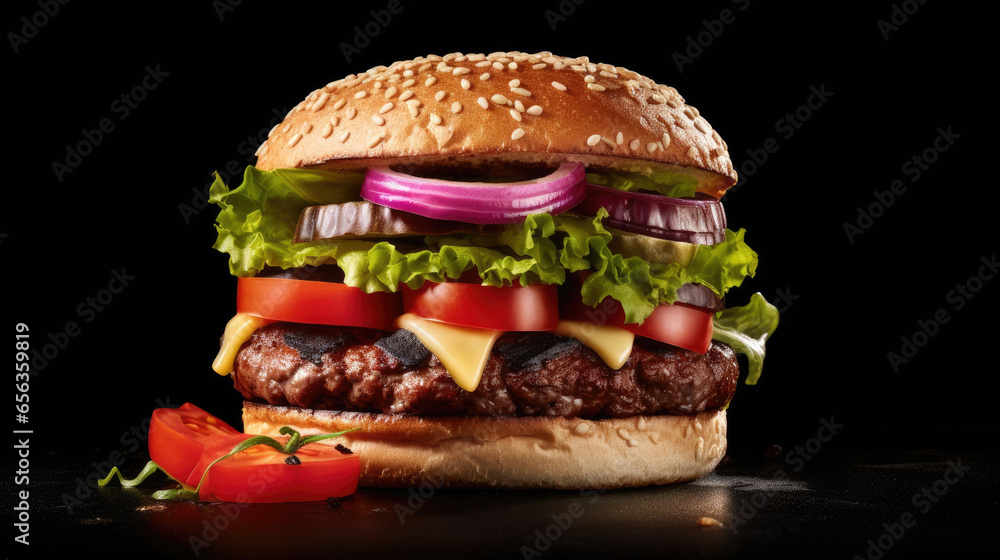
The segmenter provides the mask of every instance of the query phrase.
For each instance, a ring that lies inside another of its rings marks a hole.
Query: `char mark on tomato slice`
[[[393,357],[407,368],[413,368],[423,363],[430,356],[430,352],[411,331],[400,329],[394,333],[378,340],[375,345]]]

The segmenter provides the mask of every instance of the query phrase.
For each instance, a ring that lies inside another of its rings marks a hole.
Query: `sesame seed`
[[[506,105],[508,101],[506,97],[504,95],[500,94],[494,94],[491,98],[491,100],[495,103],[503,105]]]
[[[554,88],[561,91],[565,91],[567,90],[566,86],[559,82],[555,81],[554,81],[550,83]]]
[[[269,137],[273,135],[275,131],[278,127],[280,123],[278,124],[277,124],[269,131],[268,136]]]
[[[587,75],[584,79],[585,82],[589,84],[589,83],[593,83],[596,81],[595,80],[594,76],[590,75]]]
[[[400,87],[405,88],[411,87],[417,82],[412,78],[405,81],[400,84]]]
[[[364,98],[367,94],[367,92],[365,91],[360,91],[356,93],[354,97],[357,99],[359,99]]]
[[[603,70],[602,69],[599,73],[600,76],[611,78],[619,78],[618,74]]]
[[[640,141],[639,139],[635,139],[629,144],[629,148],[634,151],[639,149],[640,145]]]
[[[442,121],[441,117],[434,113],[433,112],[430,116],[430,120],[433,124],[437,125],[441,125]]]
[[[523,104],[520,100],[516,100],[514,106],[516,110],[520,112],[524,112],[525,108]]]
[[[516,62],[511,62],[508,64],[508,68],[511,70],[516,70],[518,66]]]
[[[433,64],[429,62],[424,64],[423,64],[418,68],[418,72],[423,72],[430,68]]]
[[[462,78],[461,82],[461,86],[462,88],[467,90],[471,88],[471,82],[467,79]]]
[[[313,127],[312,123],[306,122],[305,122],[301,128],[302,134],[306,134],[310,133]]]
[[[521,113],[515,109],[510,109],[510,113],[511,115],[515,120],[519,122],[522,120]]]
[[[434,76],[429,76],[425,82],[425,86],[428,87],[432,86],[437,80],[438,79]]]
[[[323,108],[331,95],[327,92],[323,92],[312,108],[313,111],[317,111]]]
[[[386,99],[390,98],[397,93],[398,89],[394,86],[390,86],[385,92],[384,96]]]
[[[476,63],[476,67],[480,67],[480,68],[484,67],[489,66],[493,63],[487,60],[483,60]]]
[[[447,94],[448,93],[442,90],[435,93],[435,100],[440,102],[440,101],[446,97]]]
[[[598,84],[590,83],[592,84],[587,84],[587,88],[596,91],[605,91],[606,88],[603,86]]]
[[[494,62],[492,65],[493,68],[497,70],[502,70],[504,69],[504,65],[502,63],[498,62]]]
[[[370,149],[375,147],[380,143],[381,143],[384,138],[383,136],[379,135],[371,139],[368,144],[368,148]]]
[[[532,105],[534,106],[529,107],[526,112],[530,115],[537,116],[542,114],[543,110],[541,106],[537,105]]]
[[[487,72],[480,75],[480,79],[481,81],[485,81],[489,79],[491,76],[491,74]]]
[[[411,116],[415,118],[416,117],[417,117],[419,113],[417,104],[412,103],[407,103],[407,109]]]
[[[303,134],[301,133],[297,133],[289,140],[288,145],[289,147],[293,147],[303,138]]]
[[[519,86],[520,84],[520,80],[518,79],[513,79],[508,84],[510,88],[514,88]]]
[[[386,122],[384,118],[378,115],[374,115],[370,118],[375,124],[379,126],[383,126]]]
[[[688,149],[687,156],[692,159],[697,159],[698,155],[698,150],[693,146],[692,146]]]
[[[281,131],[282,133],[286,133],[291,127],[291,123],[286,123],[286,124],[282,129]]]
[[[334,128],[334,124],[328,121],[324,126],[323,131],[322,129],[321,136],[324,138],[328,138],[332,133]]]
[[[409,78],[413,76],[414,74],[412,70],[410,69],[408,69],[403,72],[403,76]]]
[[[374,88],[376,89],[380,89],[382,86],[382,82],[380,81],[375,81],[374,84]]]
[[[543,63],[539,63],[532,65],[532,69],[541,69],[546,67],[546,63],[542,62]]]
[[[456,101],[457,102],[453,102],[451,109],[453,113],[457,114],[457,113],[461,112],[462,108],[463,108],[462,104]]]
[[[405,101],[412,97],[413,93],[411,90],[407,90],[400,94],[399,100],[401,101]]]
[[[348,120],[351,120],[355,118],[357,114],[357,110],[353,107],[351,107],[347,109],[346,116]]]
[[[622,132],[618,132],[616,136],[616,143],[619,145],[623,144],[624,140],[624,136]]]
[[[468,73],[472,71],[468,68],[464,67],[456,67],[453,71],[453,75],[463,75]]]
[[[657,145],[655,142],[651,142],[646,145],[647,152],[652,153],[656,151]]]
[[[594,134],[587,139],[587,145],[592,147],[597,145],[601,140],[601,135],[597,134]]]
[[[650,96],[650,98],[654,103],[658,104],[662,104],[666,103],[666,98],[659,94],[655,93]]]
[[[488,109],[489,107],[488,102],[485,97],[480,97],[477,99],[477,103],[484,109]]]
[[[333,110],[338,110],[342,108],[346,103],[345,99],[341,98],[336,101],[333,106]]]
[[[665,148],[669,146],[670,142],[670,136],[665,131],[662,136],[662,137],[661,141],[664,147]]]
[[[708,134],[709,128],[705,125],[706,122],[704,118],[699,118],[693,121],[696,129],[704,134]]]
[[[512,132],[511,137],[512,140],[516,140],[524,136],[525,132],[522,128],[517,128]]]
[[[388,102],[382,106],[379,111],[379,115],[384,114],[389,111],[393,109],[394,106],[392,102]]]
[[[330,122],[334,127],[338,125],[339,123],[339,119],[340,118],[335,115],[331,115],[330,118]]]
[[[267,147],[267,141],[265,140],[256,150],[254,153],[254,156],[258,156],[265,151],[266,151]]]
[[[511,88],[511,91],[518,94],[523,96],[530,97],[532,93],[528,90],[523,88],[517,87],[513,87],[515,88]]]

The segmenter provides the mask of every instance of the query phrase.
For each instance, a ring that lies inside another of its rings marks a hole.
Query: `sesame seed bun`
[[[245,433],[276,435],[282,426],[289,426],[307,436],[358,427],[362,429],[325,442],[331,445],[341,442],[361,458],[361,485],[371,487],[410,487],[426,483],[449,488],[552,488],[556,489],[613,488],[675,483],[696,479],[711,473],[726,452],[727,413],[720,409],[689,416],[664,415],[595,420],[558,417],[442,417],[314,410],[244,402],[243,417]]]
[[[259,169],[315,167],[331,169],[363,169],[371,166],[374,158],[382,165],[407,164],[479,165],[498,160],[551,163],[578,161],[595,168],[607,168],[648,173],[655,169],[673,170],[698,178],[700,191],[719,197],[738,180],[726,144],[696,108],[687,105],[675,89],[624,68],[590,62],[587,57],[567,58],[546,53],[512,53],[431,55],[378,67],[330,83],[312,92],[275,127],[257,152]]]

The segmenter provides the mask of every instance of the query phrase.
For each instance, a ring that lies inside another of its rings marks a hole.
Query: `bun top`
[[[358,75],[349,75],[312,92],[275,126],[257,152],[259,169],[314,167],[329,169],[359,169],[377,165],[408,163],[446,165],[482,164],[499,160],[550,163],[578,160],[590,166],[641,172],[666,169],[697,177],[700,191],[720,197],[738,179],[726,144],[710,124],[671,87],[659,84],[629,69],[589,61],[588,57],[568,58],[545,53],[509,53],[432,55],[373,68]]]

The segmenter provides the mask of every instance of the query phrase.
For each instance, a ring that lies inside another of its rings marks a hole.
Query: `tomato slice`
[[[197,486],[206,467],[215,458],[224,455],[241,442],[251,437],[237,430],[193,404],[187,403],[175,409],[161,408],[153,412],[149,432],[149,448],[151,459],[164,469],[170,476],[191,486]]]
[[[340,283],[279,278],[238,278],[237,297],[237,312],[279,321],[373,328],[388,331],[394,330],[391,323],[402,313],[402,299],[399,293],[367,293],[360,289]]]
[[[421,317],[467,327],[507,331],[550,331],[555,329],[559,320],[558,292],[554,285],[535,284],[526,286],[496,287],[462,282],[450,282],[440,283],[426,282],[417,290],[403,289],[403,310]]]
[[[302,463],[293,465],[285,462],[290,456],[265,445],[254,446],[219,462],[211,467],[199,495],[202,500],[266,503],[314,501],[350,495],[357,490],[360,472],[360,461],[357,455],[343,453],[333,446],[320,443],[313,443],[299,449],[293,454]]]
[[[641,324],[626,323],[624,310],[619,302],[607,296],[597,307],[591,307],[583,303],[579,290],[570,287],[564,293],[561,311],[564,318],[592,323],[598,325],[609,325],[619,327],[638,335],[700,353],[705,353],[710,346],[713,332],[712,313],[681,303],[658,305],[653,311]]]
[[[302,463],[297,465],[286,464],[287,455],[265,445],[251,447],[212,465],[215,460],[226,455],[237,445],[253,436],[238,431],[219,419],[193,404],[187,403],[176,409],[161,408],[154,411],[149,432],[150,458],[173,477],[192,487],[198,486],[207,468],[211,465],[199,491],[201,499],[261,503],[323,500],[327,498],[344,496],[356,491],[360,470],[360,461],[357,455],[343,453],[331,445],[313,443],[296,450],[294,454]]]

